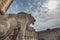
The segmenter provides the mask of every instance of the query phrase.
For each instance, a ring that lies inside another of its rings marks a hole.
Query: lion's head
[[[29,22],[29,24],[33,24],[33,26],[35,21],[36,21],[34,17],[30,14],[28,14]]]
[[[34,17],[30,14],[24,12],[20,12],[19,14],[18,12],[18,16],[21,16],[19,17],[24,19],[27,18],[29,22],[28,21],[29,26],[30,24],[34,24],[35,20],[36,21]]]

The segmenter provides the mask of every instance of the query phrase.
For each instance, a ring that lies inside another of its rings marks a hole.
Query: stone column
[[[14,0],[0,0],[0,13],[3,14],[5,13],[13,1]]]

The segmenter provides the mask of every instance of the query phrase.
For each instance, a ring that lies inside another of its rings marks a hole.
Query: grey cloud
[[[37,30],[35,31],[40,31],[45,30],[49,28],[51,28],[51,29],[60,27],[60,10],[59,12],[60,9],[59,10],[57,9],[58,7],[56,9],[52,11],[51,11],[46,7],[45,3],[50,0],[39,0],[41,1],[37,0],[33,0],[35,1],[31,3],[27,1],[28,4],[26,9],[24,10],[19,10],[22,11],[32,14],[33,16],[36,20],[35,25],[31,25]],[[57,0],[59,1],[60,1],[60,0]],[[24,1],[25,0],[23,0],[23,1]],[[60,4],[60,3],[59,2],[59,4]],[[18,4],[17,3],[17,5],[18,5]],[[60,5],[59,7],[60,8]],[[18,9],[18,8],[17,7],[17,9]]]

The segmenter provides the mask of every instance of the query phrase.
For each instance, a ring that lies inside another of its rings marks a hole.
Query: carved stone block
[[[14,0],[0,0],[0,14],[5,14],[5,13],[13,1]]]

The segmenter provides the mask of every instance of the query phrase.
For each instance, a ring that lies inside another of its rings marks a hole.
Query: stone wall
[[[49,30],[45,30],[45,31],[38,32],[38,39],[41,40],[60,40],[60,28],[56,28],[58,29]]]
[[[32,27],[28,27],[25,32],[25,35],[23,39],[26,40],[38,40],[38,37],[36,32]]]

